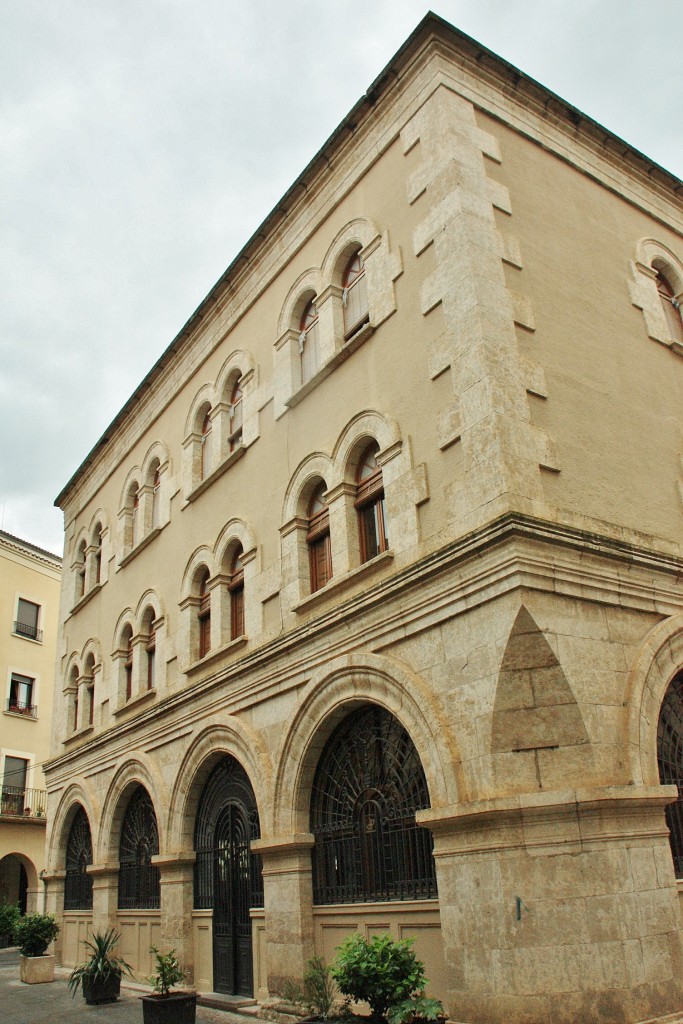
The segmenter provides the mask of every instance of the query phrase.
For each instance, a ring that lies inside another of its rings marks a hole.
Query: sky
[[[62,549],[62,514],[52,503],[117,412],[253,232],[426,13],[427,4],[408,0],[107,0],[0,0],[0,528],[60,554]],[[432,10],[583,111],[673,173],[683,178],[683,0],[676,0],[534,0],[432,0]]]

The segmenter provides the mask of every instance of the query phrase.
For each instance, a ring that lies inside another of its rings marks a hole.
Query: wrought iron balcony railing
[[[14,621],[14,633],[24,637],[42,642],[43,638],[43,631],[37,628],[36,626],[18,621]]]
[[[47,806],[46,791],[30,788],[14,787],[3,785],[0,795],[0,816],[7,816],[31,818],[45,818]]]
[[[8,712],[32,718],[37,718],[38,714],[38,709],[37,705],[29,704],[9,698],[7,701],[6,709]]]

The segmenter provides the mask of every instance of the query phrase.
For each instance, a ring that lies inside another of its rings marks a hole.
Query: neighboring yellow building
[[[173,341],[57,498],[66,522],[59,675],[52,754],[47,770],[50,815],[48,905],[62,920],[58,954],[72,964],[87,928],[117,927],[126,959],[148,974],[150,942],[174,947],[198,989],[264,1000],[281,994],[315,952],[329,959],[347,932],[412,934],[434,991],[459,1022],[640,1021],[683,1009],[680,889],[683,883],[683,688],[683,321],[682,183],[530,79],[436,17],[428,15],[322,148]]]
[[[0,767],[2,786],[0,801],[0,900],[19,904],[23,912],[42,909],[43,887],[40,874],[45,869],[45,843],[47,798],[43,768],[49,754],[52,718],[54,677],[62,559],[53,554],[0,530],[0,677],[3,687],[0,735]]]

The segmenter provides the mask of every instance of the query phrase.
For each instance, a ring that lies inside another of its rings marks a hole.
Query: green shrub
[[[359,1001],[366,1001],[371,1009],[372,1021],[376,1024],[383,1022],[389,1009],[403,1002],[416,993],[422,994],[425,986],[424,967],[412,951],[412,939],[395,941],[387,934],[377,935],[368,941],[357,933],[348,937],[337,950],[337,954],[331,973],[341,992]]]
[[[105,983],[112,975],[121,978],[123,974],[132,975],[132,969],[126,961],[114,953],[114,948],[120,940],[120,934],[112,928],[104,933],[94,932],[92,937],[94,941],[82,940],[90,955],[88,959],[74,968],[68,980],[68,986],[74,997],[85,977]]]
[[[150,950],[155,956],[155,972],[149,979],[153,992],[162,996],[168,995],[171,989],[183,981],[184,975],[178,960],[175,948],[164,954],[160,953],[156,946],[151,946]]]
[[[18,905],[2,902],[0,905],[0,936],[8,936],[13,937],[16,925],[20,918],[20,911]]]
[[[387,1014],[388,1024],[413,1024],[413,1022],[428,1022],[439,1021],[445,1018],[444,1008],[439,1000],[419,994],[415,994],[408,999],[390,1008]]]
[[[308,968],[304,974],[303,985],[303,1001],[309,1010],[323,1020],[327,1020],[331,1013],[335,998],[334,984],[332,979],[331,968],[321,957],[313,957],[307,961]]]
[[[21,954],[28,957],[44,956],[51,942],[56,938],[60,930],[53,915],[29,914],[20,919],[16,925],[14,931],[15,938],[19,945]]]

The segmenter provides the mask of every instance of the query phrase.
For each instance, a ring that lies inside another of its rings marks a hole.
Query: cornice
[[[116,725],[79,747],[75,757],[91,759],[100,771],[103,750],[114,764],[120,745],[157,743],[160,732],[168,732],[170,742],[178,729],[177,712],[182,709],[183,732],[213,712],[234,713],[302,684],[316,668],[353,648],[365,647],[374,652],[385,650],[410,633],[419,633],[439,622],[518,589],[536,590],[663,615],[683,611],[683,558],[568,526],[511,513],[436,551],[250,652],[159,701],[123,725]],[[48,761],[45,772],[72,772],[73,756],[68,753]]]

